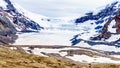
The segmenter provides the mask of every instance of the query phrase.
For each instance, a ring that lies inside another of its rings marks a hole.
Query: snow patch
[[[84,62],[91,63],[95,62],[104,63],[120,63],[120,61],[116,61],[112,60],[109,58],[103,57],[99,57],[95,58],[84,55],[76,55],[72,56],[68,56],[66,57],[75,61]]]

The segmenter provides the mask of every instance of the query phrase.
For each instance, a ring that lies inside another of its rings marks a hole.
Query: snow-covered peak
[[[116,35],[116,28],[114,28],[116,23],[115,20],[114,22],[114,17],[118,16],[120,13],[120,1],[114,1],[114,2],[105,6],[100,10],[96,12],[95,11],[87,13],[83,16],[79,18],[76,19],[75,22],[76,23],[81,27],[80,33],[77,36],[76,34],[72,40],[71,38],[71,40],[74,46],[75,45],[78,43],[79,43],[79,46],[82,42],[80,41],[84,41],[84,42],[88,44],[86,45],[104,45],[111,46],[115,46],[119,47],[119,37],[120,37],[117,33]],[[113,19],[110,23],[110,24],[107,25],[106,34],[107,35],[103,35],[101,34],[103,34],[103,30],[106,30],[102,28],[105,28],[107,22],[111,20],[112,19]],[[103,36],[104,37],[99,36],[101,35]],[[112,41],[111,39],[112,37]],[[93,40],[94,38],[94,42]],[[115,37],[116,36],[118,37]]]
[[[37,24],[41,22],[42,17],[43,18],[47,18],[46,17],[42,15],[38,15],[30,12],[22,8],[22,7],[15,3],[10,0],[0,0],[0,6],[2,9],[0,10],[4,10],[2,12],[3,14],[6,13],[6,16],[9,17],[10,21],[11,19],[11,23],[12,21],[18,31],[22,31],[31,30],[29,31],[33,30],[31,31],[39,30],[43,28],[41,25],[42,24]],[[40,18],[39,19],[39,20],[36,19]]]
[[[93,11],[93,12],[86,13],[85,15],[75,20],[77,21],[74,23],[82,23],[89,20],[96,20],[96,23],[101,20],[104,20],[105,18],[105,21],[107,16],[108,18],[106,19],[108,19],[115,16],[115,15],[119,14],[120,10],[119,5],[120,7],[120,2],[118,1],[116,1],[112,3],[107,5],[108,6],[104,6],[104,8],[96,12]]]

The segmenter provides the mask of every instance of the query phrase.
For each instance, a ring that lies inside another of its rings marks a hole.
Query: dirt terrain
[[[10,49],[6,47],[0,46],[0,68],[80,68],[82,67],[80,66],[84,64],[81,64],[80,65],[76,63],[73,63],[69,62],[59,59],[52,57],[44,57],[31,54],[27,54],[27,53],[20,52],[17,50],[10,50]]]
[[[24,47],[28,47],[32,49],[37,48],[35,47],[39,48],[37,47],[42,48],[51,48],[55,49],[57,48],[61,48],[70,47],[68,46],[51,46],[53,47],[49,46],[10,46],[5,47],[1,46],[0,49],[0,68],[120,68],[120,64],[106,63],[84,63],[76,62],[72,60],[61,57],[59,54],[49,53],[43,53],[45,54],[50,57],[44,57],[36,55],[30,54],[25,53],[25,51],[22,51],[22,48]],[[84,48],[83,46],[82,50],[88,49],[89,50],[93,50],[99,53],[98,55],[106,56],[108,55],[105,55],[103,51],[91,49],[89,48]],[[76,54],[74,53],[78,54],[81,54],[81,51],[73,50],[72,52],[68,50],[65,50],[69,52],[68,56],[69,55],[72,55],[73,53]],[[12,47],[16,47],[19,49],[17,50],[9,50],[11,49],[8,49]],[[89,53],[95,55],[96,53],[95,54],[93,53]],[[113,57],[107,56],[111,58]],[[76,48],[75,46],[74,48]],[[79,48],[81,48],[80,46]],[[82,53],[84,53],[83,51]]]

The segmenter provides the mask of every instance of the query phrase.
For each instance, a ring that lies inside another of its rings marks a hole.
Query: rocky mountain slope
[[[16,10],[16,8],[10,0],[0,0],[0,44],[13,44],[18,37],[16,34],[18,32],[28,32],[37,31],[41,29],[43,29],[43,27],[42,27],[37,23],[23,14],[22,11],[21,13],[19,9],[18,11],[18,7]]]
[[[16,32],[18,31],[16,29],[8,18],[4,16],[0,16],[0,44],[5,44],[14,43],[17,38]]]
[[[81,42],[82,41],[83,41],[87,44],[92,46],[97,45],[103,45],[114,46],[119,47],[119,27],[118,29],[119,23],[119,18],[120,10],[119,6],[120,2],[118,1],[116,1],[114,2],[110,4],[109,4],[102,9],[96,12],[96,11],[91,12],[87,13],[83,16],[80,16],[82,17],[76,19],[75,22],[76,23],[81,27],[81,31],[77,36],[76,34],[72,40],[71,38],[71,40],[73,44],[71,45],[75,45]]]

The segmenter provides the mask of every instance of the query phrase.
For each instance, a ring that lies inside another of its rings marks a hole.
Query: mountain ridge
[[[117,27],[116,26],[116,25],[118,26],[118,23],[120,23],[116,20],[120,20],[116,17],[119,16],[120,12],[120,10],[119,6],[120,2],[118,1],[114,1],[113,3],[107,5],[107,7],[106,5],[104,9],[102,9],[98,12],[94,14],[94,12],[90,12],[85,14],[86,15],[76,19],[75,22],[76,23],[79,25],[83,25],[87,24],[92,27],[87,27],[87,25],[82,29],[86,29],[84,28],[88,29],[87,31],[83,30],[84,31],[83,34],[81,33],[77,35],[76,34],[72,40],[71,38],[71,40],[74,46],[75,45],[79,43],[80,43],[80,39],[86,40],[86,39],[81,38],[82,36],[82,35],[90,33],[88,34],[92,34],[89,36],[88,36],[87,40],[93,42],[94,41],[98,41],[98,43],[100,43],[99,41],[102,41],[106,43],[108,42],[108,44],[111,44],[117,47],[117,44],[119,48],[119,43],[116,43],[120,40],[118,39],[114,41],[108,41],[112,36],[117,35],[119,36],[119,31],[118,33],[119,28]],[[96,43],[97,46],[97,42],[94,42],[92,43]],[[105,45],[107,44],[102,44]],[[87,33],[85,33],[86,31]],[[115,30],[116,29],[116,32]]]

